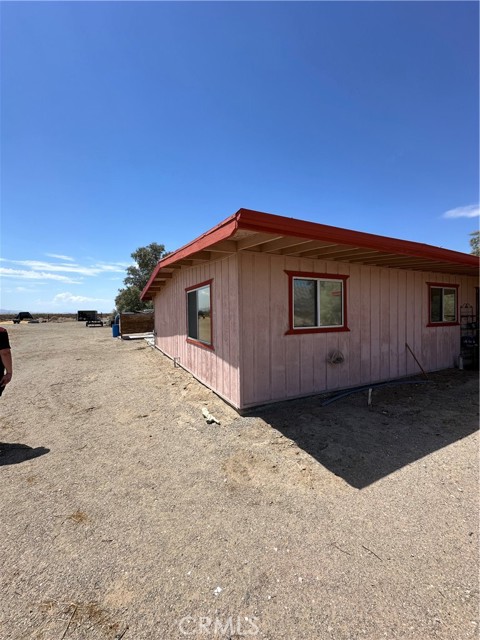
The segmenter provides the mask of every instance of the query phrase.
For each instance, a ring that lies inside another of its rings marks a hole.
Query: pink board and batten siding
[[[160,294],[155,296],[154,304],[155,314],[155,342],[157,347],[171,358],[179,358],[179,364],[190,372],[197,378],[236,407],[240,407],[239,338],[238,257],[234,255],[223,259],[177,271]],[[186,339],[187,326],[186,289],[212,279],[211,292],[213,343],[213,350],[189,343]]]
[[[234,406],[241,408],[417,374],[420,370],[404,344],[408,343],[426,370],[432,371],[454,366],[460,350],[460,326],[428,327],[428,282],[458,284],[458,306],[469,302],[474,308],[476,279],[471,277],[377,267],[243,251],[220,260],[178,270],[155,298],[156,346],[171,358],[179,358],[180,364]],[[289,312],[288,277],[285,271],[299,271],[346,275],[348,331],[294,335],[287,335]],[[186,341],[186,289],[211,279],[213,351]],[[331,365],[326,360],[333,351],[341,351],[344,356],[343,364]]]
[[[419,373],[419,368],[405,346],[406,341],[427,371],[453,367],[460,350],[460,326],[428,327],[428,282],[459,284],[459,306],[466,302],[474,305],[475,278],[315,260],[248,252],[239,255],[241,327],[240,360],[242,408],[249,406],[402,377]],[[284,335],[288,328],[288,277],[284,271],[299,271],[347,275],[347,321],[350,331],[291,335]],[[326,360],[333,351],[341,351],[344,356],[343,364],[331,365]]]

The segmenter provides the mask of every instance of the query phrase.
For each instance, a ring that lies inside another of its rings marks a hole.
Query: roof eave
[[[281,236],[304,238],[312,240],[324,240],[343,245],[391,253],[396,256],[408,256],[434,262],[442,262],[470,268],[474,273],[478,273],[479,262],[476,256],[421,243],[340,228],[241,208],[233,215],[199,237],[159,261],[141,295],[141,300],[151,300],[154,294],[149,290],[162,269],[190,256],[234,235],[238,229]],[[424,270],[428,270],[427,262]]]
[[[159,261],[156,266],[149,279],[140,296],[140,300],[151,300],[153,296],[149,295],[149,290],[152,284],[155,280],[160,270],[183,259],[216,243],[229,238],[235,233],[238,227],[238,216],[239,212],[237,212],[194,240],[178,249]]]
[[[478,268],[480,259],[476,256],[421,243],[345,229],[317,223],[293,219],[244,209],[237,211],[239,218],[239,228],[253,231],[305,238],[316,240],[325,240],[358,247],[385,251],[400,255],[404,255],[435,260],[441,260],[449,262]]]

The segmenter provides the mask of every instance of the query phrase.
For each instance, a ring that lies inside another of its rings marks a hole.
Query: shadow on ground
[[[428,384],[389,386],[374,389],[372,406],[368,408],[366,391],[338,400],[328,406],[320,406],[327,396],[317,396],[262,408],[248,414],[262,419],[294,442],[322,465],[354,487],[361,489],[407,465],[442,448],[462,439],[478,430],[478,374],[474,372],[454,372],[449,375],[433,374]]]
[[[33,448],[27,445],[18,443],[0,443],[0,466],[16,464],[39,457],[45,454],[49,453],[50,449],[42,447]]]

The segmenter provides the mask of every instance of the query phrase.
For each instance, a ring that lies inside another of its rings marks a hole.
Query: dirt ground
[[[0,556],[0,635],[1,639],[74,640],[162,640],[253,637],[274,640],[462,640],[478,638],[478,378],[474,372],[452,370],[432,375],[429,383],[375,388],[371,409],[363,392],[322,407],[321,396],[262,409],[243,417],[143,340],[114,340],[110,328],[86,328],[83,322],[8,325],[15,361],[15,377],[0,400],[1,481]],[[205,406],[222,424],[207,424],[201,412]]]

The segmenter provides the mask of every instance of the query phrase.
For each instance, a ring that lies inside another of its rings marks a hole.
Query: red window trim
[[[198,284],[185,288],[186,304],[186,341],[187,343],[213,351],[215,350],[213,342],[213,278]],[[197,340],[188,336],[188,292],[205,287],[206,286],[210,286],[210,317],[211,321],[210,330],[210,343],[205,343],[199,340]]]
[[[208,344],[194,339],[189,337],[187,337],[186,341],[189,345],[190,344],[212,351],[215,351],[213,344]]]
[[[213,278],[210,279],[195,285],[185,288],[185,292],[187,292],[201,288],[205,286],[210,285],[213,283]]]
[[[426,282],[428,289],[428,321],[426,325],[428,327],[438,327],[459,326],[459,297],[458,292],[460,284],[445,283],[439,282]],[[437,322],[431,322],[431,297],[430,293],[432,287],[441,288],[445,288],[456,289],[456,322],[447,322],[443,321]]]
[[[344,332],[350,331],[347,321],[347,307],[346,282],[350,275],[296,271],[284,270],[289,279],[288,303],[289,311],[289,327],[284,335],[293,335],[317,333]],[[300,278],[311,278],[329,280],[339,280],[343,281],[343,325],[338,327],[293,328],[293,277]]]

